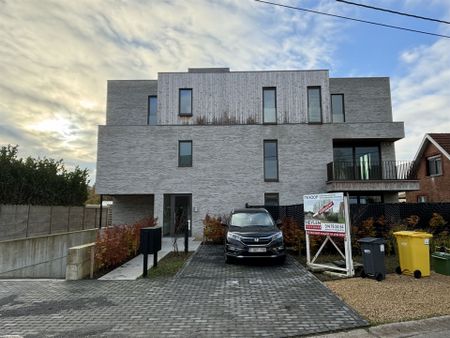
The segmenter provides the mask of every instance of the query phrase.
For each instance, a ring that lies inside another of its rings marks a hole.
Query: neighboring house
[[[425,135],[414,159],[414,163],[416,163],[417,177],[420,181],[420,191],[406,192],[406,200],[411,203],[418,202],[450,202],[450,133],[430,133]]]
[[[158,73],[158,80],[108,81],[106,125],[99,127],[96,193],[112,196],[113,200],[113,224],[129,223],[146,216],[155,215],[163,226],[163,234],[170,234],[179,225],[192,221],[194,235],[202,234],[202,220],[207,213],[218,215],[228,213],[233,209],[249,204],[300,204],[304,194],[343,191],[349,193],[352,203],[398,202],[398,192],[418,189],[419,183],[410,175],[411,163],[396,162],[394,142],[404,137],[404,122],[393,122],[389,78],[329,78],[328,70],[294,71],[246,71],[232,72],[228,68],[190,69],[186,72]]]

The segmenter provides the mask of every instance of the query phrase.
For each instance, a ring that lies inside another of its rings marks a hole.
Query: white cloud
[[[392,79],[393,101],[394,118],[401,121],[405,121],[405,138],[396,143],[398,159],[412,159],[416,152],[425,133],[438,132],[450,132],[450,40],[441,39],[429,46],[417,48],[411,51],[405,51],[399,58],[405,63],[406,75]],[[414,57],[405,59],[404,55],[414,55]]]
[[[2,8],[0,15],[0,72],[2,79],[0,86],[0,144],[20,144],[22,155],[61,158],[69,165],[78,164],[89,167],[92,173],[95,166],[97,125],[105,122],[106,79],[138,79],[155,78],[157,71],[184,71],[189,67],[228,66],[236,70],[252,69],[315,68],[328,68],[332,63],[332,55],[343,26],[332,19],[240,0],[218,1],[197,0],[187,1],[12,1],[0,1]],[[324,9],[334,8],[326,1],[314,4]]]

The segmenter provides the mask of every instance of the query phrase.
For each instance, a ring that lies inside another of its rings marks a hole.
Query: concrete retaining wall
[[[97,234],[97,229],[92,229],[59,234],[55,234],[8,241],[0,241],[0,278],[65,278],[67,257],[69,248],[88,243],[94,242]]]
[[[83,207],[51,206],[11,205],[0,205],[0,241],[16,239],[76,231],[80,230],[97,228],[99,226],[100,212],[99,208]],[[102,226],[106,226],[108,222],[108,209],[103,207]]]

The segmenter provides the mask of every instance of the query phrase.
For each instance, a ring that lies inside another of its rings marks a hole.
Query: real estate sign
[[[304,195],[304,224],[305,230],[308,235],[321,235],[335,237],[345,237],[346,233],[345,207],[344,204],[344,195],[341,191],[340,193],[330,193],[320,194]]]
[[[329,273],[333,273],[341,276],[345,275],[350,277],[354,275],[354,270],[352,257],[348,202],[348,196],[344,197],[344,193],[340,192],[338,193],[331,193],[304,195],[304,222],[306,243],[307,265],[312,268],[322,268],[328,270]],[[319,264],[315,262],[323,249],[328,242],[331,242],[339,253],[345,260],[345,268],[336,265],[332,263],[328,264],[325,263]],[[311,257],[310,235],[317,235],[324,236],[325,238],[314,257]],[[344,254],[336,243],[334,237],[344,241]]]

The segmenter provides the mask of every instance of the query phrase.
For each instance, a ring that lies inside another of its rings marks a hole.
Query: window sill
[[[264,182],[279,182],[279,179],[265,179]]]
[[[191,117],[194,115],[192,114],[178,114],[179,117]]]

